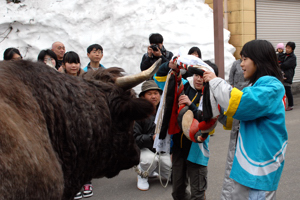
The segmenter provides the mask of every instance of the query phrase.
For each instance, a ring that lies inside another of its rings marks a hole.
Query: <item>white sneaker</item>
[[[148,178],[142,178],[142,177],[138,175],[137,178],[137,187],[138,189],[143,191],[147,191],[149,188]]]
[[[82,199],[82,192],[80,192],[82,191],[78,192],[74,198],[74,200],[78,199]]]

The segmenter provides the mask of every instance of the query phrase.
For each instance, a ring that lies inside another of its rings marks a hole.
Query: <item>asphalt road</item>
[[[150,189],[147,191],[141,191],[137,189],[136,184],[137,176],[133,169],[128,169],[130,170],[121,171],[119,175],[111,179],[104,178],[100,179],[95,179],[92,181],[93,185],[94,196],[90,197],[89,200],[168,200],[172,200],[171,194],[172,188],[170,184],[165,188],[162,187],[158,178],[149,179]],[[294,96],[294,110],[286,112],[286,124],[289,136],[285,165],[277,192],[277,200],[300,200],[300,160],[299,156],[300,152],[300,94]],[[225,163],[227,154],[230,131],[225,131],[220,124],[217,125],[215,135],[210,140],[209,146],[210,150],[210,158],[208,168],[208,181],[207,200],[216,200],[220,199],[225,168]]]

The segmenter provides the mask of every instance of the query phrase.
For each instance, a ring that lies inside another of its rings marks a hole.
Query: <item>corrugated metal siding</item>
[[[275,48],[278,43],[282,43],[286,44],[288,41],[292,41],[296,43],[296,48],[294,52],[297,57],[297,63],[299,63],[300,57],[300,0],[256,0],[256,39],[263,39],[267,40],[271,42]],[[294,82],[300,82],[300,66],[297,66],[294,78]]]

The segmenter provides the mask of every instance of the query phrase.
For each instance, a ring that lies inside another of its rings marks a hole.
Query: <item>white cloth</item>
[[[180,55],[182,56],[178,57],[177,62],[178,64],[181,63],[189,65],[193,65],[204,66],[208,70],[215,73],[212,67],[211,67],[206,63],[199,58],[195,56],[191,55]]]
[[[171,137],[167,132],[165,139],[159,139],[159,134],[157,134],[155,138],[153,147],[155,148],[157,152],[165,152],[170,153],[171,141]]]
[[[156,150],[158,152],[163,152],[170,153],[171,138],[169,134],[167,132],[165,139],[159,139],[159,135],[161,128],[163,120],[165,104],[165,96],[168,85],[168,81],[166,81],[166,84],[164,88],[163,92],[161,96],[159,107],[157,111],[154,123],[156,124],[155,135],[156,133],[156,135],[153,146]],[[167,80],[169,79],[169,75],[168,74]]]

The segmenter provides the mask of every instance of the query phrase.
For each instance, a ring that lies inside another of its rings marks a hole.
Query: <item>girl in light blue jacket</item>
[[[238,88],[233,88],[224,80],[216,77],[213,73],[207,72],[204,73],[204,81],[209,82],[210,88],[218,102],[225,110],[225,115],[240,120],[240,127],[237,133],[237,138],[236,142],[231,144],[235,146],[235,150],[234,157],[227,160],[227,169],[231,169],[229,177],[225,176],[221,199],[242,200],[265,200],[275,200],[276,196],[276,192],[281,175],[283,169],[287,144],[287,132],[285,122],[285,108],[283,100],[285,92],[282,82],[282,75],[277,60],[275,51],[271,43],[265,40],[254,40],[245,44],[240,53],[242,60],[241,66],[243,70],[245,79],[249,80],[250,86],[245,88],[241,92]]]

